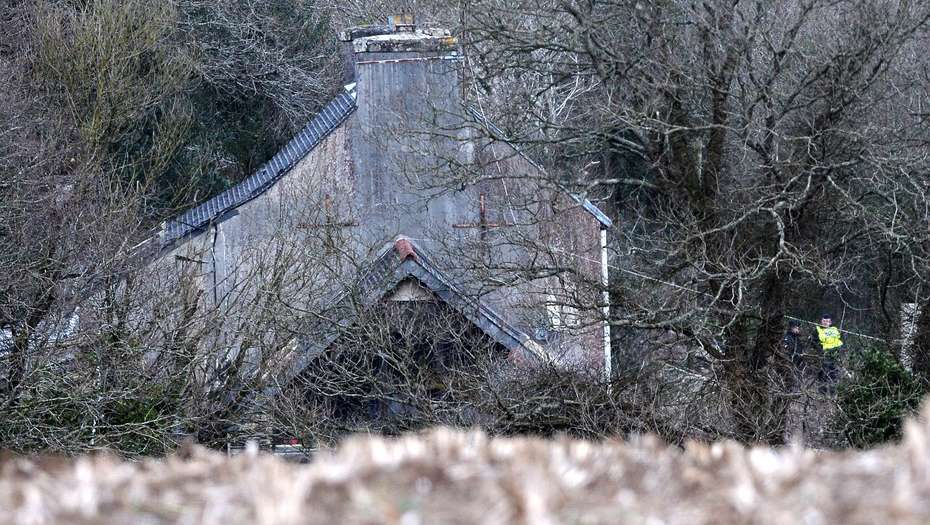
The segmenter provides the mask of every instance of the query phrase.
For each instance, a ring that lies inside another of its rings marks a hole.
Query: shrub
[[[851,365],[853,377],[839,386],[837,396],[839,411],[834,423],[851,446],[866,447],[899,439],[901,435],[901,428],[904,417],[916,411],[924,391],[916,377],[900,365],[889,352],[881,349],[868,348],[854,356]]]

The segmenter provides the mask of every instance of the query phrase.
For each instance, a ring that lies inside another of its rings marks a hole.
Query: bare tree
[[[719,384],[741,439],[783,440],[789,397],[773,388],[769,366],[776,358],[785,315],[812,316],[827,307],[867,332],[880,327],[872,305],[860,298],[877,292],[887,298],[889,285],[903,291],[926,276],[926,254],[901,245],[922,246],[926,232],[902,225],[927,223],[922,191],[903,190],[912,174],[925,172],[923,143],[911,105],[926,94],[916,79],[926,66],[912,51],[924,41],[929,13],[920,3],[739,2],[661,3],[566,2],[506,5],[492,1],[470,8],[466,28],[475,81],[475,95],[499,112],[514,138],[546,160],[550,173],[580,190],[612,195],[623,226],[618,235],[612,323],[615,327],[666,333],[712,366],[700,372]],[[885,267],[890,253],[895,274],[877,283],[869,275]]]

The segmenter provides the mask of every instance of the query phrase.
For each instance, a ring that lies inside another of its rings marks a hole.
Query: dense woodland
[[[823,447],[865,446],[898,438],[901,416],[913,410],[930,385],[930,59],[930,3],[913,0],[837,0],[471,1],[190,0],[156,3],[140,0],[4,0],[0,8],[0,411],[0,448],[76,452],[103,445],[132,454],[161,454],[189,437],[216,447],[252,429],[239,395],[258,381],[215,366],[199,352],[211,312],[203,311],[195,290],[166,290],[158,307],[174,314],[157,326],[135,326],[124,313],[133,299],[125,283],[145,278],[134,249],[160,222],[251,174],[342,85],[341,59],[335,34],[344,27],[382,22],[390,13],[413,12],[421,25],[450,27],[463,46],[467,98],[497,120],[509,137],[543,166],[551,183],[588,196],[611,215],[609,307],[613,339],[613,377],[552,367],[504,375],[474,333],[432,335],[475,358],[431,361],[378,330],[392,315],[374,312],[365,330],[345,334],[347,350],[306,380],[314,392],[280,401],[270,424],[278,436],[296,436],[309,447],[328,446],[350,431],[371,430],[393,433],[436,425],[481,426],[493,433],[571,434],[596,437],[653,432],[672,442],[725,438],[779,444],[795,435]],[[790,316],[814,322],[826,310],[847,334],[843,377],[835,394],[820,393],[815,350],[799,376],[780,343]],[[256,334],[291,325],[282,300],[252,317]],[[90,293],[105,297],[89,328],[71,328],[74,311]],[[392,395],[418,410],[380,417],[363,401]],[[560,298],[575,310],[600,312],[599,293]],[[336,396],[360,400],[345,418],[326,417]],[[455,325],[438,319],[399,328],[421,334],[425,327]],[[357,365],[374,355],[391,378]],[[282,349],[287,342],[273,337],[262,343]]]

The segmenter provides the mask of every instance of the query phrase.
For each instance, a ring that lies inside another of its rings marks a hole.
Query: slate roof
[[[191,234],[200,230],[229,211],[259,196],[278,180],[345,121],[356,109],[354,85],[350,85],[326,105],[315,115],[311,121],[276,154],[254,174],[236,185],[178,216],[164,223],[160,234],[162,247]]]
[[[168,246],[176,241],[199,231],[228,212],[261,195],[336,129],[356,110],[355,84],[350,84],[316,114],[306,126],[253,175],[234,186],[174,218],[164,222],[158,236],[162,247]],[[541,171],[541,167],[507,138],[503,131],[475,107],[469,106],[467,110],[492,136],[508,144],[529,163]],[[589,200],[563,188],[577,202],[605,227],[612,227],[612,221]]]
[[[384,247],[375,259],[360,276],[355,287],[339,296],[327,310],[328,325],[309,330],[312,334],[299,341],[297,347],[297,357],[283,376],[278,379],[280,385],[285,385],[303,371],[315,357],[325,350],[340,336],[341,330],[332,328],[334,323],[343,329],[353,324],[362,309],[371,307],[389,294],[403,281],[411,277],[461,314],[492,339],[509,350],[526,351],[527,355],[543,360],[548,359],[545,351],[526,334],[508,323],[504,318],[482,301],[466,295],[442,272],[425,251],[408,238],[401,237]],[[278,391],[278,387],[273,387],[265,393],[273,396]]]

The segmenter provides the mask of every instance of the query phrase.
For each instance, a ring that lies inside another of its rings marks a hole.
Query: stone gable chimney
[[[342,34],[351,44],[352,78],[356,85],[359,118],[363,126],[377,127],[396,123],[413,131],[428,131],[422,128],[450,128],[454,116],[461,114],[461,56],[456,39],[445,29],[419,29],[410,16],[391,17],[388,25],[381,28],[357,28]]]
[[[353,84],[357,107],[352,134],[353,171],[358,178],[360,205],[367,209],[383,211],[385,221],[399,225],[401,233],[419,232],[424,224],[437,224],[446,220],[450,209],[437,200],[427,203],[425,197],[433,193],[450,165],[460,163],[469,157],[468,132],[463,124],[461,70],[461,53],[456,39],[447,29],[419,28],[410,15],[391,17],[386,25],[350,28],[339,35],[346,55],[346,85]]]

